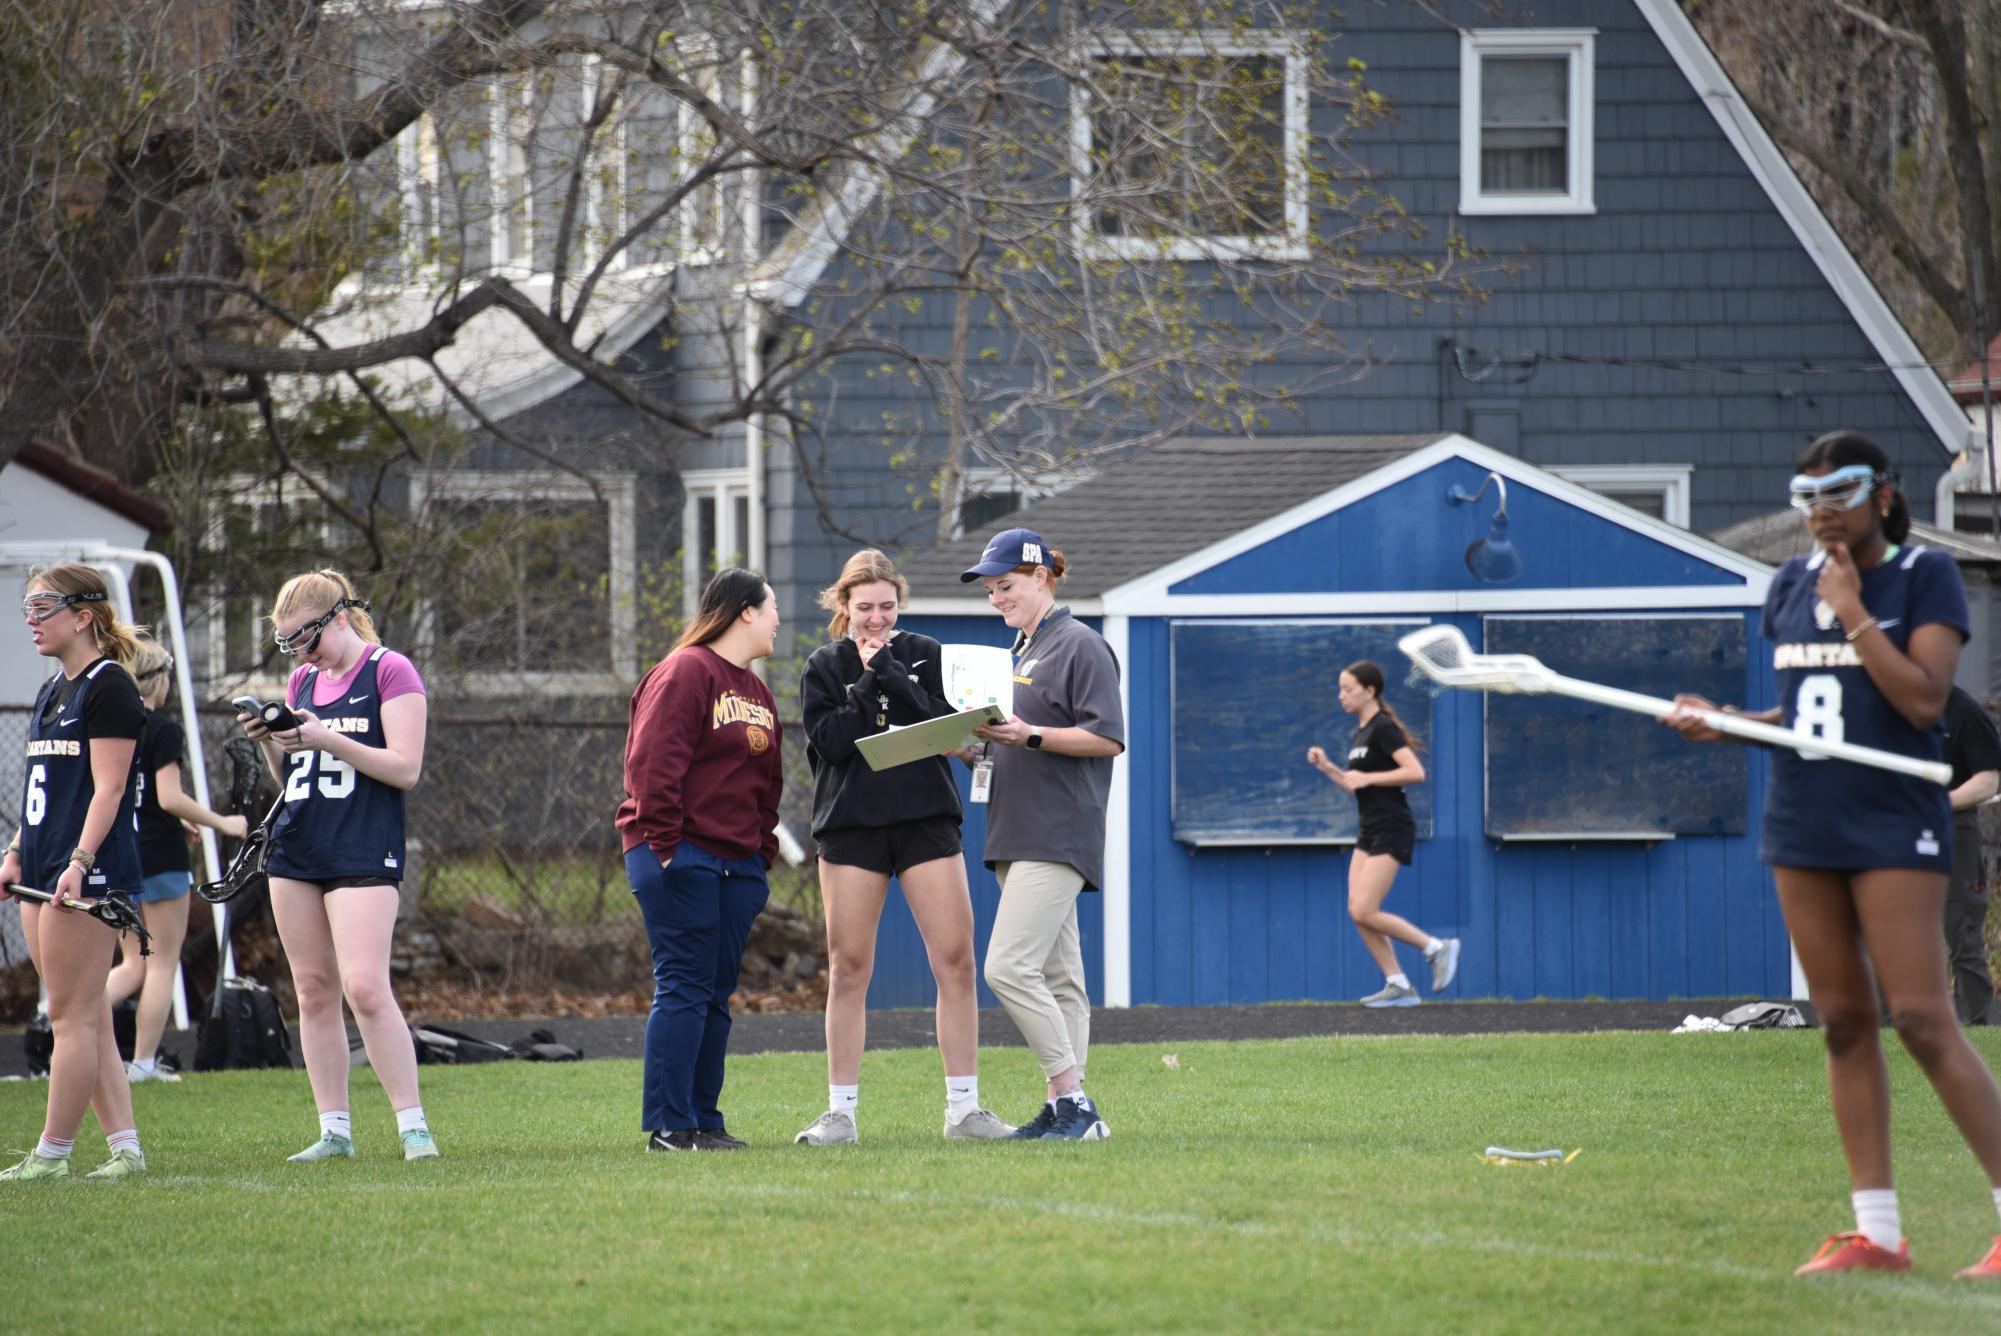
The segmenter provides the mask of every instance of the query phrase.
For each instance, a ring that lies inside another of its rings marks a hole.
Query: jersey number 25
[[[292,754],[290,771],[285,785],[284,796],[288,803],[305,799],[311,795],[313,773],[317,762],[319,771],[318,788],[320,795],[329,799],[343,799],[354,791],[357,773],[352,766],[326,753],[315,751],[301,751]]]

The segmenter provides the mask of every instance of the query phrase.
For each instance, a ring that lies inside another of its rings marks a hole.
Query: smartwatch
[[[1040,750],[1043,743],[1043,736],[1040,726],[1031,726],[1025,742],[1026,749]]]

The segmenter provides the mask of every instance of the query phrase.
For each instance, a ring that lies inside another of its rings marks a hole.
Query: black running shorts
[[[819,838],[819,858],[831,864],[858,867],[890,876],[924,863],[961,854],[962,848],[960,821],[948,816],[939,816],[878,827],[855,827],[826,831]]]

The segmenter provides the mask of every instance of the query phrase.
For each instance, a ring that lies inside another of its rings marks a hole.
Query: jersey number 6
[[[1842,713],[1842,686],[1839,678],[1830,674],[1815,674],[1802,679],[1798,693],[1794,726],[1796,731],[1834,742],[1843,741],[1845,731]],[[1825,755],[1801,750],[1797,753],[1807,760],[1825,760]]]
[[[283,795],[287,803],[310,797],[314,767],[317,761],[321,773],[318,782],[320,795],[329,799],[341,799],[350,795],[355,789],[356,772],[350,764],[317,750],[292,753],[290,770]]]

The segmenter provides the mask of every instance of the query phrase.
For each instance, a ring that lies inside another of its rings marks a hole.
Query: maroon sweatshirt
[[[705,646],[692,646],[670,655],[646,674],[632,696],[624,770],[625,798],[615,816],[627,853],[644,842],[665,862],[684,836],[720,857],[736,859],[760,854],[768,868],[777,854],[776,826],[782,786],[781,733],[773,698],[766,684],[747,668],[739,668]]]

